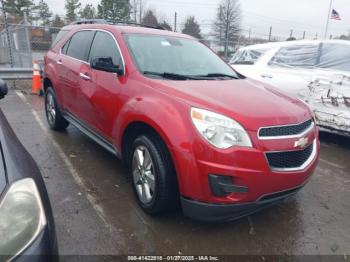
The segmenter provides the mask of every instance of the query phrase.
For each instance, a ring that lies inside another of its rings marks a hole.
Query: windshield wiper
[[[148,75],[153,75],[158,76],[169,79],[178,80],[186,80],[190,79],[193,80],[198,80],[203,78],[193,76],[185,75],[178,74],[174,73],[163,72],[163,73],[148,71],[144,71],[143,74]]]
[[[225,74],[221,73],[209,73],[206,75],[201,75],[197,77],[210,77],[208,78],[215,77],[226,77],[234,79],[239,79],[239,77],[232,75]]]

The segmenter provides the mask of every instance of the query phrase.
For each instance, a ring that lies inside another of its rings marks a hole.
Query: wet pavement
[[[179,211],[160,217],[151,217],[143,213],[136,204],[126,170],[116,158],[71,126],[63,133],[50,131],[45,120],[42,97],[19,94],[12,91],[0,104],[3,111],[20,140],[39,165],[45,180],[51,200],[56,224],[60,253],[77,255],[100,254],[140,254],[157,255],[180,254],[241,255],[248,254],[255,255],[280,254],[284,255],[311,254],[350,254],[350,139],[322,133],[322,141],[320,161],[314,176],[301,192],[283,203],[246,218],[233,222],[217,224],[204,224],[184,218]]]

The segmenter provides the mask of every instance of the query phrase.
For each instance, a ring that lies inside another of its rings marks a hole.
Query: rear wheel
[[[142,135],[135,139],[132,147],[131,162],[131,168],[134,192],[139,204],[144,211],[150,214],[158,214],[175,207],[178,201],[177,184],[176,175],[173,166],[171,162],[169,153],[166,148],[165,144],[155,135]]]
[[[52,87],[50,87],[46,90],[45,95],[45,109],[47,121],[51,129],[56,130],[64,130],[68,127],[69,123],[67,120],[65,120],[61,113],[61,112],[57,103],[56,97]]]

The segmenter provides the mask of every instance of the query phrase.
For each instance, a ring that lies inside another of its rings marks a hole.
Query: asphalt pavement
[[[60,254],[69,255],[116,255],[120,254],[175,255],[197,254],[224,255],[288,255],[309,254],[316,255],[335,254],[343,256],[350,253],[350,139],[321,132],[322,147],[318,167],[309,183],[295,196],[278,205],[238,221],[216,224],[208,224],[196,222],[183,217],[180,210],[158,218],[145,215],[136,204],[126,170],[117,159],[72,126],[62,133],[49,130],[44,114],[42,98],[19,92],[11,91],[7,97],[0,102],[0,106],[18,137],[39,165],[46,183],[53,209],[56,225]]]

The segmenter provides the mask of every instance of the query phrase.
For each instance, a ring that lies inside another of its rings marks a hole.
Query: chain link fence
[[[18,24],[8,24],[7,27],[3,26],[0,32],[0,69],[9,67],[16,68],[32,68],[33,60],[38,60],[41,65],[45,54],[50,48],[52,43],[60,29],[60,28],[30,25],[24,21]]]

